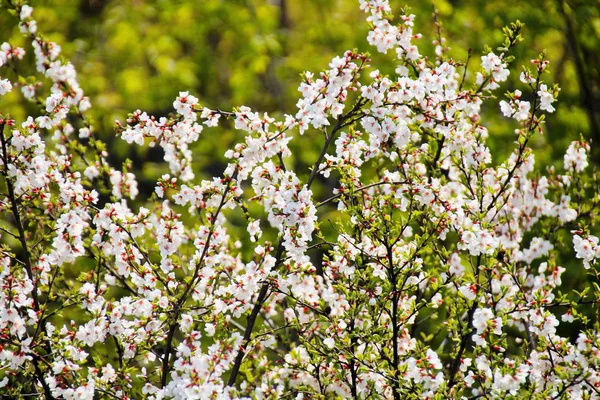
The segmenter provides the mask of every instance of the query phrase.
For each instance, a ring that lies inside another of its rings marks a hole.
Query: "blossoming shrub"
[[[0,268],[0,395],[10,398],[122,399],[335,398],[597,398],[600,385],[599,338],[596,322],[598,238],[589,230],[596,217],[598,198],[597,179],[588,172],[588,143],[572,142],[559,169],[535,170],[530,140],[543,133],[544,113],[552,113],[559,88],[544,82],[548,63],[542,54],[520,73],[522,87],[506,94],[499,110],[514,121],[515,147],[509,159],[494,162],[486,144],[487,130],[479,114],[509,76],[510,50],[520,39],[520,22],[505,28],[505,42],[481,57],[481,69],[471,80],[464,64],[447,58],[441,36],[434,59],[419,54],[412,15],[401,15],[397,22],[386,0],[360,0],[371,28],[367,40],[377,51],[397,58],[397,70],[387,75],[373,68],[368,54],[348,50],[320,74],[306,73],[299,88],[298,111],[276,119],[243,106],[230,112],[204,107],[189,92],[181,92],[169,117],[157,118],[138,110],[117,126],[118,137],[129,145],[160,147],[171,173],[160,178],[151,197],[142,200],[129,164],[114,168],[84,113],[91,105],[78,84],[74,67],[60,55],[60,47],[38,34],[31,7],[15,0],[7,2],[32,46],[38,75],[21,76],[26,50],[2,43],[0,57],[2,95],[19,90],[37,112],[22,122],[0,116],[2,244]],[[191,145],[198,140],[211,140],[210,128],[221,124],[240,132],[239,142],[224,154],[230,162],[220,177],[197,179]],[[304,180],[294,171],[289,142],[321,141],[323,150]],[[584,282],[564,284],[562,262],[581,258],[576,274],[590,273]],[[336,186],[326,198],[314,198],[311,187],[325,178]],[[338,220],[318,220],[324,209],[338,208]]]

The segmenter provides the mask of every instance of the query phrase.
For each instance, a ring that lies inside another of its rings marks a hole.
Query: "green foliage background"
[[[138,165],[150,157],[143,149],[123,146],[121,142],[111,140],[115,118],[123,120],[128,112],[139,109],[163,116],[172,110],[172,102],[179,91],[188,90],[200,98],[203,104],[224,109],[242,105],[273,113],[294,113],[297,98],[298,74],[306,70],[317,72],[326,67],[331,57],[353,48],[366,49],[367,23],[355,0],[78,0],[31,1],[40,31],[62,46],[64,54],[76,65],[83,88],[91,98],[94,106],[91,114],[98,132],[106,141],[113,144],[111,154],[118,159],[129,157]],[[467,60],[467,49],[472,49],[470,71],[476,70],[484,44],[493,47],[501,41],[501,28],[517,18],[526,24],[525,41],[516,49],[517,65],[525,63],[545,49],[555,78],[562,88],[558,112],[548,120],[546,134],[533,145],[544,150],[543,164],[559,162],[566,146],[581,134],[600,143],[599,119],[597,112],[600,108],[600,0],[508,0],[493,2],[483,0],[455,1],[441,0],[429,1],[391,0],[393,8],[398,13],[406,4],[410,12],[417,15],[416,30],[422,33],[421,51],[433,55],[432,41],[437,36],[432,15],[435,8],[450,50],[449,55],[460,61]],[[492,133],[492,148],[500,161],[511,148],[513,124],[494,109],[485,110],[485,123]],[[198,146],[198,166],[216,174],[220,169],[214,163],[233,139],[230,132],[222,132],[218,136],[212,132]],[[0,15],[0,37],[16,44],[25,44],[15,25],[15,19],[4,13]],[[393,72],[394,65],[373,52],[375,64],[383,71]],[[513,73],[506,89],[519,88],[518,73]],[[147,178],[158,176],[161,167],[144,169]],[[304,149],[302,158],[313,159],[311,149]],[[20,93],[13,93],[12,102],[20,102]],[[600,160],[600,152],[595,152],[596,160]]]
[[[140,203],[151,195],[157,178],[168,172],[161,150],[127,144],[115,136],[115,120],[124,121],[129,112],[140,109],[157,116],[164,116],[173,111],[173,101],[180,91],[190,91],[206,106],[228,110],[243,104],[281,119],[284,113],[295,114],[301,72],[308,70],[317,73],[325,68],[333,57],[353,48],[371,51],[374,66],[384,73],[393,73],[396,66],[392,55],[384,56],[368,46],[366,15],[358,8],[358,0],[31,0],[40,33],[62,46],[64,56],[75,64],[82,87],[94,105],[88,113],[98,137],[108,144],[111,164],[116,168],[129,158],[140,184]],[[421,53],[433,56],[437,34],[434,9],[451,57],[460,62],[468,62],[467,79],[473,80],[486,44],[494,48],[502,42],[502,27],[518,19],[525,23],[524,40],[515,49],[511,76],[498,93],[524,87],[519,81],[519,67],[545,50],[554,81],[562,87],[556,113],[548,115],[543,135],[536,135],[530,145],[534,149],[538,169],[553,165],[561,166],[564,152],[570,142],[582,136],[592,141],[593,163],[600,166],[600,0],[389,0],[397,15],[404,8],[416,15],[415,30],[424,34],[419,42]],[[241,133],[233,130],[230,122],[224,122],[218,129],[205,129],[194,150],[197,181],[221,175],[225,165],[224,152],[242,138]],[[486,104],[482,118],[490,133],[489,143],[496,163],[501,163],[514,148],[516,122],[501,115],[497,100]],[[305,180],[323,145],[323,133],[312,130],[301,140],[292,140],[293,158],[285,162]],[[7,41],[28,51],[27,59],[19,63],[22,75],[35,74],[31,46],[18,30],[16,18],[1,8],[7,0],[0,0],[0,43]],[[590,278],[582,272],[581,263],[566,249],[557,261],[566,268],[564,289],[581,290],[592,287]],[[9,114],[19,122],[39,112],[24,100],[19,90],[14,91],[0,99],[0,115]],[[87,259],[65,269],[65,281],[72,287],[95,267]],[[319,210],[324,237],[335,237],[335,224],[340,215],[332,208]],[[334,176],[313,186],[315,200],[320,201],[330,196],[338,178]],[[240,209],[231,212],[232,230],[244,231],[245,218]],[[560,334],[575,336],[583,326],[562,324]],[[83,311],[68,310],[60,318],[77,320]],[[434,330],[440,322],[432,320],[420,328],[425,333]],[[568,250],[572,239],[566,234],[559,239]],[[588,318],[598,322],[597,309],[590,308]],[[116,350],[110,342],[103,351],[113,355]],[[5,68],[6,77],[15,80],[13,72]],[[275,242],[272,230],[264,236]],[[374,170],[366,170],[365,175],[374,174]],[[253,216],[261,210],[250,209]],[[33,230],[38,221],[31,221]]]
[[[370,51],[374,58],[372,64],[385,73],[393,73],[395,66],[391,56],[384,57],[369,47],[366,41],[368,26],[356,0],[33,0],[31,4],[41,33],[62,46],[64,55],[76,65],[82,87],[91,98],[93,107],[88,113],[98,136],[108,143],[111,161],[116,168],[129,157],[140,182],[141,200],[150,196],[157,178],[168,170],[159,151],[127,144],[114,136],[114,120],[125,120],[127,113],[139,109],[158,116],[167,115],[178,92],[188,90],[200,99],[201,104],[226,110],[242,105],[280,117],[285,113],[295,114],[300,72],[308,70],[316,73],[327,67],[331,58],[353,48]],[[447,0],[424,1],[391,0],[392,7],[398,14],[404,6],[417,16],[415,30],[423,34],[420,44],[421,53],[433,55],[437,33],[433,15],[436,8],[450,57],[465,63],[471,53],[467,76],[473,79],[486,43],[494,49],[502,40],[502,27],[518,19],[525,23],[525,41],[517,46],[511,77],[502,90],[520,89],[518,67],[545,50],[556,83],[562,88],[556,113],[548,116],[544,133],[532,142],[538,167],[562,164],[562,156],[569,143],[582,135],[592,141],[594,164],[600,165],[600,0],[531,0],[527,1]],[[194,151],[198,180],[220,175],[225,165],[223,153],[242,137],[225,122],[221,128],[205,130]],[[483,113],[483,120],[491,135],[489,143],[497,163],[502,162],[513,149],[515,122],[503,117],[495,102],[489,103]],[[294,158],[289,162],[305,179],[323,144],[322,133],[311,131],[307,140],[293,142]],[[26,47],[29,59],[19,64],[33,66],[31,49],[16,27],[16,18],[0,11],[0,41]],[[0,102],[0,113],[7,113],[19,121],[35,111],[15,90]],[[317,201],[327,197],[335,183],[333,178],[313,187]],[[585,286],[586,276],[566,272],[572,288]],[[334,210],[325,219],[335,220]],[[564,259],[566,265],[576,262]]]

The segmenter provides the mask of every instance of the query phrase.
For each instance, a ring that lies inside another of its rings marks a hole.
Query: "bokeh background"
[[[367,24],[356,0],[32,0],[40,32],[62,45],[64,54],[76,65],[82,86],[94,104],[91,114],[97,133],[109,143],[113,143],[115,119],[124,120],[127,113],[139,108],[157,115],[165,115],[172,111],[172,102],[179,91],[188,90],[208,106],[228,109],[239,104],[276,114],[294,113],[300,73],[306,70],[317,72],[325,68],[332,57],[354,48],[370,50],[366,42]],[[453,58],[466,61],[468,49],[472,49],[471,73],[479,68],[479,58],[486,44],[493,48],[501,42],[501,28],[517,18],[526,24],[523,34],[525,39],[515,51],[517,67],[503,90],[518,88],[518,67],[545,50],[556,82],[560,84],[559,111],[548,119],[545,135],[532,144],[544,151],[537,161],[546,165],[560,160],[569,142],[582,135],[600,145],[600,0],[505,0],[435,1],[392,0],[391,4],[398,14],[402,8],[417,15],[415,30],[422,33],[421,53],[433,55],[431,42],[436,36],[433,14],[435,8]],[[514,126],[495,108],[485,110],[485,123],[492,133],[492,147],[500,162],[510,150]],[[233,139],[228,132],[220,132],[216,137],[204,138],[197,150],[199,167],[219,171],[219,159],[226,144]],[[15,25],[15,19],[2,12],[0,16],[0,37],[15,44],[25,44]],[[131,158],[136,165],[148,159],[146,150],[114,143],[111,154],[117,159]],[[393,71],[394,61],[372,52],[375,64],[383,71]],[[7,107],[22,100],[17,92],[3,103]],[[150,178],[160,172],[148,166],[145,173]],[[594,159],[600,163],[600,146],[594,146]],[[23,114],[30,110],[20,107]]]
[[[332,57],[354,48],[371,52],[374,64],[383,72],[391,73],[395,67],[394,57],[377,54],[366,42],[368,26],[355,0],[33,0],[34,17],[38,22],[38,31],[62,46],[64,55],[76,65],[81,85],[91,99],[93,106],[89,113],[96,135],[108,143],[111,162],[115,166],[129,158],[140,183],[140,199],[146,199],[153,190],[157,177],[168,171],[159,151],[127,144],[115,136],[115,120],[124,121],[130,111],[141,109],[157,116],[164,116],[173,111],[172,104],[179,91],[189,91],[207,106],[226,110],[242,105],[280,117],[285,113],[295,114],[301,72],[308,70],[317,73],[327,66]],[[452,58],[465,62],[471,49],[468,77],[473,78],[480,65],[480,57],[486,44],[494,48],[502,42],[502,27],[517,19],[525,23],[524,40],[516,48],[512,75],[497,94],[523,87],[519,80],[519,68],[544,50],[551,64],[552,79],[562,87],[556,113],[548,116],[544,132],[531,142],[539,170],[552,165],[561,166],[564,152],[571,141],[584,137],[592,142],[594,165],[600,164],[600,0],[434,0],[390,0],[396,14],[405,9],[416,15],[415,30],[424,34],[420,42],[421,54],[433,55],[436,32],[434,9]],[[224,151],[243,137],[226,123],[217,129],[206,130],[194,149],[197,180],[221,175],[225,164]],[[483,112],[483,122],[490,132],[490,144],[495,163],[501,163],[513,149],[515,122],[502,116],[497,105],[498,99],[487,104]],[[318,132],[307,132],[315,138],[292,145],[295,156],[289,161],[302,177],[307,175],[323,144]],[[34,106],[25,103],[19,91],[15,90],[0,101],[0,113],[8,113],[19,120],[36,113]],[[0,11],[0,40],[31,49],[16,27],[16,18]],[[563,260],[568,269],[566,280],[571,288],[583,288],[589,284],[578,262],[568,253]],[[322,181],[314,187],[316,199],[326,198],[335,182]],[[29,58],[21,63],[26,73],[34,74],[31,50]]]

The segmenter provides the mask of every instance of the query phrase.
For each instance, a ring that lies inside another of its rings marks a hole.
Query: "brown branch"
[[[34,278],[29,250],[27,243],[26,236],[22,221],[20,215],[17,200],[14,191],[14,187],[8,173],[8,166],[9,162],[8,157],[7,143],[4,134],[4,129],[7,123],[3,118],[0,122],[0,139],[2,150],[3,169],[2,174],[4,176],[8,191],[8,195],[11,205],[11,209],[18,231],[18,236],[22,247],[23,255],[23,264],[29,279],[33,286],[31,293],[36,313],[39,313],[40,308],[37,291],[37,284]],[[39,366],[37,358],[33,358],[33,363],[36,375],[44,390],[45,395],[49,400],[54,398]],[[45,331],[44,326],[45,319],[40,320],[41,330]],[[49,343],[46,343],[46,349],[49,354],[51,350]],[[34,342],[36,337],[31,341]]]

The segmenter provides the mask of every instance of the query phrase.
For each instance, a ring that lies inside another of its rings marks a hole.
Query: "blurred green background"
[[[97,136],[108,143],[111,163],[118,169],[123,160],[131,158],[144,200],[152,191],[157,178],[168,171],[160,150],[130,145],[115,137],[115,120],[125,121],[128,113],[138,109],[163,117],[173,111],[172,103],[179,91],[189,91],[200,99],[201,104],[226,110],[242,105],[280,117],[285,113],[295,114],[301,72],[308,70],[317,73],[327,67],[331,58],[349,49],[372,52],[373,66],[385,73],[393,72],[396,65],[393,54],[384,57],[367,44],[368,23],[355,0],[31,0],[39,32],[62,46],[64,55],[76,65],[81,85],[91,99],[93,107],[88,113]],[[548,116],[544,135],[537,135],[530,144],[535,150],[537,166],[562,165],[562,156],[569,143],[582,135],[591,140],[595,165],[600,163],[600,0],[532,0],[528,1],[444,0],[390,0],[396,15],[404,11],[416,14],[415,31],[424,34],[418,41],[422,54],[434,56],[433,41],[437,36],[433,13],[436,9],[450,57],[465,62],[471,49],[468,78],[473,78],[486,44],[494,48],[502,42],[502,27],[518,19],[526,24],[523,34],[525,40],[516,47],[510,78],[496,93],[500,97],[505,90],[523,89],[525,99],[529,96],[519,79],[520,65],[526,65],[542,51],[546,51],[554,81],[562,87],[556,113]],[[225,165],[224,151],[244,136],[225,123],[217,129],[206,129],[193,149],[197,179],[205,179],[220,175]],[[515,121],[502,116],[497,105],[500,98],[484,104],[482,123],[490,130],[490,144],[495,163],[501,163],[513,149]],[[6,12],[0,12],[0,40],[25,47],[29,57],[18,64],[24,76],[35,74],[32,48],[16,27],[17,19]],[[312,140],[292,141],[294,159],[286,161],[303,177],[319,155],[322,133],[309,131]],[[38,113],[32,105],[26,104],[19,89],[0,99],[0,112],[9,113],[18,120]],[[314,187],[318,199],[325,195],[324,188],[334,183]],[[12,78],[10,69],[4,68],[5,77]]]
[[[200,99],[201,104],[226,110],[242,105],[280,117],[285,113],[295,114],[301,72],[308,70],[315,72],[325,69],[332,57],[354,48],[372,53],[374,66],[387,74],[397,66],[392,55],[384,56],[368,46],[366,14],[359,10],[358,0],[40,0],[31,2],[40,33],[61,45],[65,56],[76,65],[81,85],[91,99],[93,107],[88,113],[98,136],[107,142],[113,167],[129,157],[140,182],[141,199],[146,199],[153,190],[156,178],[169,171],[159,150],[130,145],[115,137],[114,120],[124,121],[128,113],[138,109],[163,117],[173,111],[172,103],[179,91],[189,91]],[[433,14],[436,8],[450,56],[464,63],[472,52],[468,75],[472,80],[480,64],[480,57],[486,44],[494,48],[502,42],[502,27],[518,19],[525,23],[524,40],[517,46],[511,76],[497,93],[524,88],[519,81],[520,66],[544,51],[551,63],[552,79],[562,87],[555,114],[548,115],[544,135],[538,135],[530,144],[534,149],[538,167],[551,165],[562,166],[562,157],[569,143],[582,135],[592,142],[594,164],[600,164],[600,0],[461,1],[437,0],[433,1],[391,0],[392,8],[398,15],[404,7],[416,15],[415,31],[424,34],[419,42],[421,53],[433,56],[436,33]],[[193,151],[197,181],[220,175],[225,165],[224,151],[244,136],[225,122],[221,128],[205,130]],[[490,130],[490,144],[495,163],[501,163],[514,148],[516,122],[502,116],[497,105],[500,98],[485,104],[482,123]],[[321,132],[306,132],[313,140],[293,141],[294,158],[285,162],[295,167],[301,177],[306,177],[322,146]],[[23,75],[34,74],[31,48],[16,26],[16,18],[0,11],[0,40],[26,48],[29,57],[19,64]],[[19,91],[14,91],[0,100],[0,114],[9,113],[20,121],[36,109],[25,103]],[[588,278],[579,267],[567,273],[570,287],[582,287]],[[326,198],[335,184],[333,180],[314,186],[316,199]],[[566,257],[563,265],[580,263]]]
[[[155,115],[165,115],[172,111],[172,103],[179,91],[188,90],[207,106],[225,109],[241,105],[279,115],[286,113],[294,114],[300,72],[307,70],[317,72],[325,68],[332,57],[349,49],[369,50],[373,55],[373,65],[383,71],[393,71],[394,60],[375,53],[366,43],[367,24],[356,0],[348,0],[55,0],[51,1],[31,1],[40,32],[61,45],[65,56],[71,59],[77,68],[82,86],[93,102],[92,116],[97,132],[112,147],[111,156],[117,161],[129,157],[138,165],[143,161],[157,159],[141,148],[123,145],[122,141],[114,139],[114,120],[125,120],[127,113],[139,108]],[[460,1],[437,0],[429,1],[391,0],[395,13],[406,7],[417,16],[415,30],[422,33],[421,53],[433,55],[432,41],[436,36],[432,11],[437,8],[450,56],[465,62],[468,48],[472,49],[470,72],[476,71],[484,44],[494,47],[501,42],[501,28],[517,18],[525,23],[524,40],[516,49],[516,59],[510,81],[497,93],[522,87],[518,80],[520,64],[526,64],[541,51],[546,50],[555,81],[561,85],[558,112],[548,119],[545,135],[531,144],[539,149],[537,160],[543,164],[560,163],[567,144],[581,135],[600,143],[600,12],[600,0]],[[196,150],[198,167],[211,174],[219,173],[222,159],[218,159],[233,140],[233,133],[225,131],[208,131]],[[501,116],[498,107],[488,107],[484,112],[484,123],[492,133],[491,145],[498,163],[512,150],[514,124]],[[14,44],[26,45],[15,24],[15,17],[0,13],[0,37]],[[14,93],[2,102],[17,118],[29,110],[12,106],[22,101],[20,93]],[[163,171],[162,166],[149,164],[144,172],[148,182]],[[312,149],[305,148],[302,157],[312,161]],[[595,160],[600,162],[600,151],[594,151]]]
[[[243,105],[281,117],[284,113],[295,114],[301,72],[308,70],[316,73],[326,68],[332,57],[354,48],[372,53],[372,66],[390,74],[397,66],[393,55],[383,56],[367,44],[368,23],[356,0],[33,0],[34,17],[38,22],[38,32],[63,46],[63,54],[75,64],[82,87],[91,98],[93,106],[89,113],[98,136],[108,143],[110,158],[116,168],[127,158],[132,160],[144,200],[152,191],[157,178],[168,171],[160,150],[130,145],[115,137],[114,120],[124,121],[129,113],[139,108],[157,116],[164,116],[173,111],[172,103],[179,91],[189,91],[208,107],[226,109]],[[517,46],[510,79],[496,92],[499,97],[507,90],[526,89],[519,81],[520,66],[546,50],[552,77],[562,88],[556,113],[548,116],[545,132],[532,140],[538,167],[562,164],[562,156],[569,143],[582,135],[591,140],[596,164],[600,164],[600,47],[600,0],[460,1],[438,0],[432,1],[390,0],[396,15],[405,10],[416,15],[415,31],[424,34],[418,42],[422,53],[433,57],[437,34],[433,14],[436,9],[449,52],[448,56],[464,63],[471,48],[468,77],[473,78],[486,44],[494,48],[502,42],[502,27],[518,19],[525,23],[524,40]],[[193,149],[197,180],[220,175],[225,165],[224,151],[244,136],[225,123],[217,129],[206,129]],[[497,105],[500,98],[485,104],[482,123],[490,130],[490,144],[495,163],[501,163],[513,149],[515,121],[503,117]],[[293,159],[286,161],[303,177],[317,158],[322,143],[321,132],[307,132],[315,140],[292,141]],[[0,12],[0,42],[5,40],[28,49],[28,58],[18,64],[22,75],[35,74],[31,48],[16,26],[16,17]],[[37,111],[25,103],[18,89],[0,101],[0,108],[20,120]],[[314,187],[316,199],[323,198],[335,183],[329,182]]]

